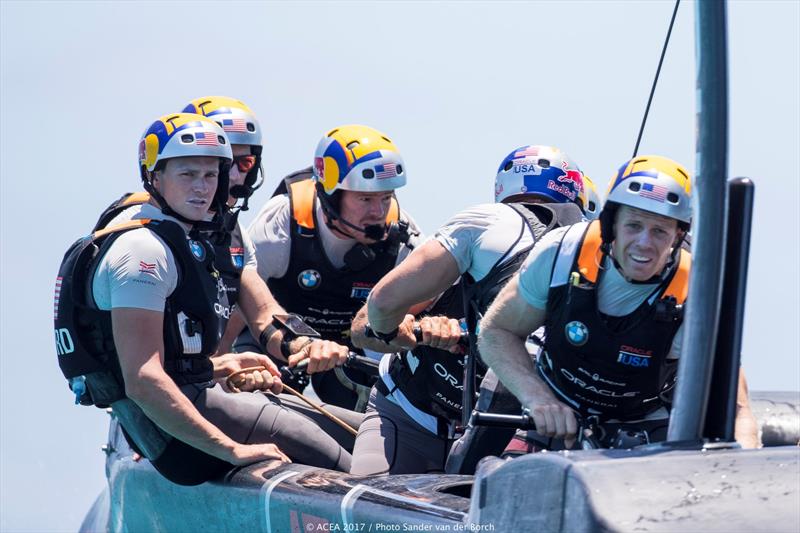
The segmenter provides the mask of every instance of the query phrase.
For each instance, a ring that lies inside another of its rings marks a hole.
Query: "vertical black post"
[[[728,218],[725,269],[719,327],[705,428],[703,437],[728,441],[734,441],[734,428],[744,311],[754,196],[754,184],[747,178],[734,178],[728,182],[729,195],[728,208]]]
[[[725,251],[726,220],[728,123],[726,4],[720,0],[697,0],[696,5],[696,40],[698,132],[696,178],[692,194],[693,214],[693,262],[688,295],[686,316],[683,323],[684,334],[676,388],[668,433],[668,441],[691,441],[700,439],[703,432],[718,328],[723,266]]]

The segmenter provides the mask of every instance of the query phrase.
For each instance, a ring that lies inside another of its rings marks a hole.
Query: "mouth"
[[[190,199],[185,202],[193,207],[205,207],[209,204],[208,200],[200,198],[195,198],[197,199]]]
[[[628,256],[631,260],[632,261],[637,264],[644,265],[651,263],[653,261],[652,259],[645,256],[640,255],[636,254],[628,254]]]

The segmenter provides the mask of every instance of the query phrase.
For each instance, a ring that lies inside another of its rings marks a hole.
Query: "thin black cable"
[[[637,155],[644,129],[651,105],[662,66],[665,55],[668,45],[680,2],[680,0],[676,0],[674,9],[663,48],[647,104],[632,157],[633,159]]]

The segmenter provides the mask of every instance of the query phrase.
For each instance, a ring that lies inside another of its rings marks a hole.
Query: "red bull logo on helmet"
[[[324,179],[324,161],[322,157],[315,157],[314,164],[316,172],[319,177],[319,178]]]
[[[579,170],[569,169],[567,161],[563,161],[562,164],[563,175],[557,178],[558,182],[563,183],[572,183],[573,186],[578,193],[584,191],[583,178],[583,173]]]

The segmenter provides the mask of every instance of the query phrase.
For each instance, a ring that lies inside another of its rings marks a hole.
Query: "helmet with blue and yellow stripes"
[[[595,184],[588,175],[584,174],[583,176],[584,188],[584,197],[583,201],[584,207],[584,213],[587,219],[593,220],[598,218],[602,207],[602,203]]]
[[[230,164],[232,160],[232,150],[226,134],[218,124],[208,118],[195,114],[177,113],[160,117],[145,130],[139,142],[138,157],[140,173],[145,189],[159,201],[163,207],[168,207],[161,196],[152,185],[152,173],[163,168],[168,159],[184,157],[215,157],[220,159],[220,169],[217,188],[214,199],[214,210],[219,211],[223,210],[228,198],[228,176]]]
[[[679,228],[688,232],[692,219],[691,196],[691,176],[684,166],[666,157],[654,155],[637,156],[623,164],[609,184],[605,204],[600,215],[601,223],[603,227],[603,240],[610,243],[613,238],[612,229],[617,208],[624,205],[677,220]]]
[[[366,192],[387,192],[406,185],[406,172],[404,163],[398,149],[388,136],[370,127],[361,125],[345,125],[329,130],[318,144],[315,155],[313,171],[314,177],[324,193],[330,195],[339,190]]]
[[[240,100],[224,96],[209,96],[194,99],[184,108],[183,112],[202,115],[216,122],[224,131],[232,145],[243,145],[250,146],[250,154],[256,158],[249,162],[251,166],[246,175],[243,184],[231,187],[231,196],[244,199],[241,210],[247,210],[249,197],[260,187],[263,182],[264,174],[262,164],[262,133],[260,124],[252,110]]]

